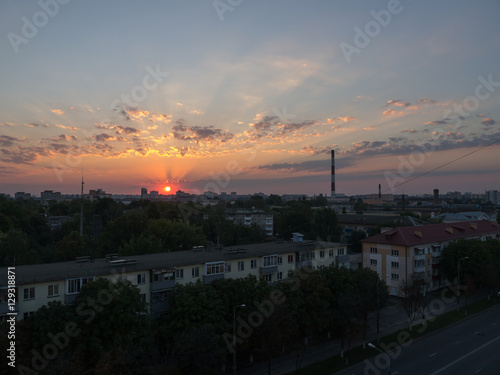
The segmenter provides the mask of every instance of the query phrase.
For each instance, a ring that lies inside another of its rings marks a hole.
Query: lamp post
[[[459,311],[460,307],[460,264],[461,260],[469,259],[468,258],[468,256],[461,258],[458,259],[457,272],[457,312]]]
[[[236,309],[241,307],[245,307],[246,305],[244,304],[240,304],[242,305],[235,306],[233,309],[233,374],[236,375]]]
[[[373,343],[368,343],[368,346],[379,351],[381,353],[387,356],[388,360],[388,370],[387,374],[390,375],[391,375],[391,369],[390,360],[390,356],[384,351],[375,346]]]

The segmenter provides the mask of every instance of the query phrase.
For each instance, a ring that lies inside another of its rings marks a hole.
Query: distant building
[[[460,239],[477,239],[484,240],[489,238],[500,239],[500,227],[498,223],[485,220],[456,223],[446,223],[409,227],[398,227],[362,240],[363,266],[375,270],[381,279],[386,281],[390,294],[405,297],[402,289],[404,282],[411,279],[413,275],[427,283],[429,290],[437,289],[441,287],[442,276],[440,259],[444,248],[450,243]]]
[[[225,218],[233,223],[248,226],[254,224],[258,226],[263,229],[265,235],[269,237],[273,235],[274,217],[272,213],[267,213],[263,211],[259,210],[235,209],[225,210]]]
[[[62,228],[63,222],[68,220],[72,218],[72,216],[62,215],[60,216],[47,216],[46,219],[47,221],[51,231]]]
[[[412,226],[428,224],[424,221],[410,216],[402,216],[394,214],[389,215],[377,214],[337,214],[338,224],[342,227],[341,241],[348,242],[352,232],[355,231],[363,231],[367,237],[371,235],[371,230],[381,227]]]
[[[15,199],[31,199],[32,197],[30,193],[20,192],[16,192],[14,196]]]
[[[141,188],[141,199],[147,199],[148,197],[148,192],[147,188]]]
[[[50,201],[60,202],[63,200],[60,192],[56,192],[52,190],[46,190],[42,192],[41,193],[41,201],[42,205],[47,206],[48,206]]]
[[[87,194],[83,197],[88,200],[93,201],[99,199],[108,198],[112,198],[112,194],[108,193],[101,189],[96,189],[98,190],[89,190],[89,194]]]
[[[149,197],[151,198],[149,199],[156,200],[157,200],[159,196],[159,195],[158,191],[153,191],[155,190],[151,191],[150,192]]]
[[[486,192],[486,201],[487,203],[491,203],[495,205],[498,205],[500,202],[500,196],[498,191],[496,190],[491,190]]]
[[[443,223],[450,223],[470,221],[485,220],[490,220],[490,216],[483,212],[477,211],[472,212],[468,212],[450,213],[445,213],[434,216],[433,219],[441,219]]]

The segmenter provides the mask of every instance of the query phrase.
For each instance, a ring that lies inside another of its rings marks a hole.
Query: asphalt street
[[[391,365],[392,375],[401,374],[425,374],[432,375],[467,374],[496,375],[500,373],[500,306],[495,306],[475,316],[411,343],[402,342],[403,346],[390,345],[384,349],[391,357]],[[363,364],[356,366],[351,371],[342,371],[341,374],[364,375],[376,375],[387,374],[387,356],[380,354]]]
[[[380,337],[402,329],[408,328],[408,318],[404,310],[401,305],[401,301],[395,298],[391,298],[391,304],[382,310],[380,316]],[[340,353],[340,344],[338,339],[318,345],[310,347],[305,354],[301,364],[302,368],[326,359]],[[296,368],[297,359],[296,354],[292,353],[273,360],[271,366],[271,375],[280,375],[292,373]],[[240,362],[239,364],[238,375],[268,375],[268,367],[267,363],[255,363],[251,365]],[[442,300],[445,304],[444,309],[438,304],[433,308],[431,307],[430,315],[438,315],[442,313],[456,309],[456,300]],[[370,328],[367,335],[368,341],[374,341],[376,338],[376,327],[374,315],[370,322]],[[486,291],[481,291],[469,298],[469,303],[473,302],[486,297]],[[351,347],[361,345],[362,341],[356,340]],[[345,369],[337,374],[350,374],[349,369]],[[408,372],[400,372],[400,374],[417,374],[417,372],[410,371]],[[417,318],[414,323],[415,327],[419,324],[421,318]],[[498,349],[494,344],[500,344],[500,339],[491,344]],[[481,354],[476,352],[471,354],[470,357]],[[465,302],[462,297],[462,310]],[[500,367],[496,366],[499,370],[496,374],[500,374]],[[356,369],[351,373],[358,373]],[[444,370],[439,374],[445,374]]]

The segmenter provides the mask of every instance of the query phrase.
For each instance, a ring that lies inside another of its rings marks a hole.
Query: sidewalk
[[[402,329],[409,328],[408,317],[401,304],[401,300],[391,297],[389,300],[390,305],[380,311],[380,337],[382,337]],[[318,362],[329,358],[340,353],[340,340],[334,340],[308,348],[302,359],[301,368],[303,368]],[[272,360],[270,374],[275,375],[281,375],[290,373],[296,370],[297,353],[291,353]],[[268,362],[255,363],[254,366],[237,371],[237,375],[268,375]],[[440,311],[441,304],[434,306],[434,311],[430,309],[431,316],[433,316],[456,309],[457,305],[456,299],[447,304],[439,298],[434,298],[445,304],[444,310]],[[376,320],[374,314],[369,322],[370,327],[367,334],[367,342],[371,342],[376,341]],[[468,299],[468,303],[472,303],[487,297],[487,290],[481,290]],[[355,340],[351,345],[352,348],[362,345],[362,340]],[[465,297],[462,295],[460,299],[460,306],[462,310],[465,305]],[[421,323],[422,319],[418,315],[413,324],[414,327]]]

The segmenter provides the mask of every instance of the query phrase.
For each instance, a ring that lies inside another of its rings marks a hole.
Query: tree
[[[420,310],[423,298],[424,288],[425,284],[423,280],[418,278],[413,274],[409,280],[404,280],[402,283],[402,289],[404,293],[404,298],[402,302],[406,313],[409,319],[409,328],[411,332],[412,330],[413,324],[416,317],[416,313]]]
[[[362,250],[362,245],[361,240],[362,240],[366,238],[366,232],[361,230],[355,230],[353,231],[352,231],[347,242],[348,242],[349,245],[351,250],[355,252],[361,252]]]
[[[330,242],[331,241],[338,242],[340,239],[341,228],[338,224],[337,217],[335,211],[329,208],[322,208],[315,211],[314,214],[314,227],[317,233],[316,235],[317,239]]]
[[[368,321],[370,314],[377,311],[377,309],[382,309],[387,303],[389,294],[385,281],[380,281],[378,273],[368,268],[362,268],[351,271],[354,284],[355,293],[358,297],[358,301],[355,308],[361,323],[361,330],[363,341],[363,348],[365,347],[367,330],[368,330]]]
[[[105,356],[116,357],[116,353],[120,353],[120,358],[126,360],[126,368],[133,370],[145,365],[144,360],[149,349],[150,338],[152,335],[150,317],[147,313],[147,305],[141,298],[140,290],[129,282],[119,279],[115,281],[109,279],[101,278],[82,286],[82,287],[74,302],[76,316],[75,321],[81,330],[78,340],[75,340],[76,352],[87,359],[90,367],[96,367],[97,363]],[[116,374],[123,368],[123,364],[117,360]]]

